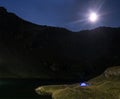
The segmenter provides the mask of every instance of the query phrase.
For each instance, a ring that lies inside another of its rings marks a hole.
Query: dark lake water
[[[0,82],[0,99],[52,99],[51,97],[47,96],[41,96],[35,93],[35,88],[37,88],[39,86],[43,85],[47,85],[62,84],[66,84],[75,83],[78,81],[72,80],[67,81],[69,80],[64,81],[66,80],[48,80],[32,79],[1,79]]]

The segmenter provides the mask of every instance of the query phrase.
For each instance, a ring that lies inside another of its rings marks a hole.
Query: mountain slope
[[[20,18],[14,14],[9,12],[4,8],[0,6],[0,50],[1,66],[0,64],[1,71],[0,77],[13,77],[20,77],[22,78],[27,77],[52,78],[56,78],[61,79],[65,78],[80,79],[88,79],[101,73],[106,68],[113,65],[119,65],[120,63],[120,53],[119,51],[120,47],[119,42],[120,44],[119,36],[120,38],[120,28],[101,27],[91,30],[82,31],[78,32],[72,32],[66,29],[54,27],[37,25],[26,21]],[[2,71],[6,70],[3,74]]]

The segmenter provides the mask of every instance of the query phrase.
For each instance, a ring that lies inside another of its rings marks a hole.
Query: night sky
[[[0,6],[6,7],[8,11],[14,13],[20,17],[31,22],[42,25],[55,26],[60,27],[64,27],[68,29],[73,31],[77,31],[85,29],[89,29],[94,28],[100,26],[110,26],[119,27],[120,25],[120,20],[119,22],[120,14],[120,0],[0,0]],[[95,11],[99,15],[99,19],[97,22],[93,23],[89,22],[88,19],[88,15],[90,12],[91,11]]]

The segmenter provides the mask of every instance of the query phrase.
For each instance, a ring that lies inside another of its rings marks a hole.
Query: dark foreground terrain
[[[79,81],[69,80],[70,81],[66,80],[56,80],[58,79],[54,80],[50,79],[49,80],[41,79],[13,79],[9,78],[11,79],[1,79],[0,82],[0,99],[52,99],[51,96],[41,96],[36,93],[35,90],[39,85],[43,86],[43,85],[58,84],[62,84],[67,83],[69,84],[78,82]]]
[[[45,80],[27,79],[1,79],[0,84],[0,99],[51,99],[51,97],[47,96],[38,96],[35,92],[34,90],[38,84],[43,85],[43,83],[46,84],[49,82]]]
[[[39,94],[44,96],[47,95],[49,95],[47,96],[51,95],[53,99],[120,99],[120,66],[116,66],[118,67],[112,67],[107,69],[104,73],[97,77],[88,81],[89,82],[85,82],[89,85],[85,86],[80,86],[79,82],[78,84],[66,85],[68,84],[60,85],[56,85],[42,86],[37,88],[36,91]]]

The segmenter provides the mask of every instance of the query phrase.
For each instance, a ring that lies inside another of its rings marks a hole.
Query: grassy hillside
[[[118,67],[112,67],[107,69],[104,73],[97,77],[88,81],[87,83],[90,85],[82,87],[81,88],[80,84],[67,85],[56,85],[42,86],[37,88],[36,91],[38,94],[43,95],[51,95],[53,99],[120,99],[120,66],[116,66]]]

